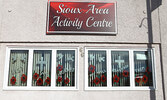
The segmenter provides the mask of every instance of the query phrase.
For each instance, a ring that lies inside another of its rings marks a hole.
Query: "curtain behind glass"
[[[9,71],[8,86],[27,86],[27,76],[28,60],[28,51],[26,50],[11,50],[10,56]]]
[[[51,82],[51,50],[34,50],[33,61],[33,69],[32,82],[32,86],[50,86]]]
[[[57,50],[56,69],[56,86],[75,86],[75,50]]]
[[[106,51],[95,51],[89,50],[88,53],[88,86],[91,87],[98,87],[107,86],[107,73],[106,58]]]
[[[135,86],[153,86],[152,77],[152,67],[151,52],[149,51],[135,51],[134,54],[134,58],[135,74]]]
[[[111,58],[112,62],[111,60],[112,72],[112,86],[130,86],[130,74],[129,70],[130,72],[129,67],[129,52],[127,51],[111,51]]]

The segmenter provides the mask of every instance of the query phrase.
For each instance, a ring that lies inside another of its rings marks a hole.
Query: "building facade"
[[[167,40],[166,42],[167,20],[166,16],[167,0],[128,0],[124,1],[120,0],[99,0],[61,1],[64,2],[99,2],[108,3],[115,2],[116,9],[117,33],[115,34],[91,34],[64,33],[48,35],[46,33],[48,10],[48,1],[46,0],[0,0],[0,80],[0,97],[4,100],[14,99],[19,100],[39,99],[43,100],[48,99],[61,99],[65,100],[69,99],[76,100],[80,99],[85,100],[97,99],[98,100],[104,99],[108,100],[112,99],[117,100],[165,100],[167,97],[165,94],[167,90],[167,85],[166,76],[167,74],[166,61]],[[53,0],[59,2],[59,0]]]

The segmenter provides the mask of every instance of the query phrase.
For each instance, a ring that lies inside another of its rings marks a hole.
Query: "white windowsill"
[[[90,88],[85,88],[85,90],[105,90],[103,91],[107,90],[105,91],[111,90],[109,91],[116,90],[120,91],[121,89],[121,91],[124,90],[129,91],[134,90],[132,91],[141,90],[158,90],[152,87],[133,87],[135,88],[129,87],[114,87],[110,88],[106,87],[88,87]]]

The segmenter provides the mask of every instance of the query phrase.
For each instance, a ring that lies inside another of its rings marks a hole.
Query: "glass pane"
[[[56,86],[75,86],[75,50],[57,50],[57,54],[56,65]]]
[[[27,76],[28,60],[28,50],[11,50],[10,57],[9,71],[8,86],[27,86]]]
[[[32,82],[32,86],[50,86],[51,82],[51,50],[34,50],[33,61],[33,69]]]
[[[130,76],[129,61],[129,52],[127,51],[111,51],[111,58],[112,62],[111,60],[112,72],[112,86],[130,86]]]
[[[107,73],[106,58],[106,51],[90,51],[89,49],[88,54],[88,86],[91,87],[98,87],[107,86]]]
[[[152,77],[152,65],[151,56],[151,52],[149,51],[135,51],[134,54],[134,58],[135,74],[135,86],[153,86]]]

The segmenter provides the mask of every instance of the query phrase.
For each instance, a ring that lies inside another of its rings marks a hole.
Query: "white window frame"
[[[79,86],[79,72],[78,74],[79,70],[79,47],[6,47],[6,57],[4,73],[4,79],[3,90],[77,90],[79,89],[78,84]],[[58,50],[75,50],[75,86],[70,87],[66,86],[58,87],[56,85],[56,51]],[[36,50],[50,50],[52,51],[51,68],[51,86],[47,87],[43,86],[32,86],[32,74],[33,60],[33,56],[34,52],[33,51]],[[10,56],[11,50],[28,50],[28,63],[27,80],[27,86],[8,86],[8,77]]]
[[[155,68],[154,51],[155,51],[153,47],[153,49],[144,48],[132,49],[122,49],[120,48],[116,49],[104,47],[85,47],[85,90],[151,90],[156,89],[156,85],[155,72],[156,69]],[[107,61],[106,60],[107,72],[107,87],[103,86],[105,87],[89,87],[88,84],[88,52],[89,50],[93,50],[97,51],[101,50],[106,51],[106,59]],[[123,86],[113,87],[112,85],[111,78],[112,80],[111,71],[111,51],[128,51],[129,53],[129,60],[130,76],[130,86]],[[134,51],[151,51],[152,63],[152,70],[153,76],[152,74],[153,82],[153,86],[135,86],[134,69]]]

